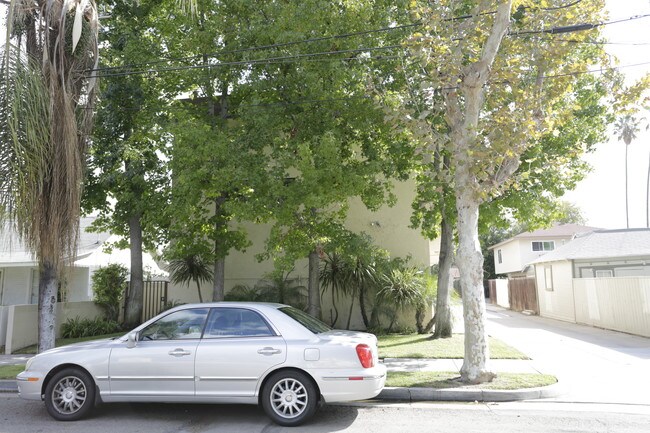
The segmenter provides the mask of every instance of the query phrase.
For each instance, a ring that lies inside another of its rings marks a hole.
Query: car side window
[[[214,308],[211,312],[203,337],[204,338],[243,337],[255,337],[274,336],[275,332],[270,327],[260,314],[254,311],[240,308]]]
[[[167,340],[196,339],[200,338],[208,315],[208,308],[202,308],[200,309],[190,309],[177,311],[169,314],[161,318],[140,331],[140,340],[146,341],[149,340]]]

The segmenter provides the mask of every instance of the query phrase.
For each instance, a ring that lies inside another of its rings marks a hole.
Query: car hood
[[[109,338],[71,344],[54,348],[41,353],[38,355],[65,353],[96,348],[101,348],[106,347],[120,337],[115,338]]]

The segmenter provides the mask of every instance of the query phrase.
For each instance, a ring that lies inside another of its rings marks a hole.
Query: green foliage
[[[78,315],[77,317],[67,319],[62,325],[61,332],[63,338],[72,338],[89,337],[110,334],[120,331],[121,329],[120,325],[115,321],[102,318],[90,319],[81,319]]]
[[[392,307],[394,312],[388,327],[388,332],[392,332],[398,313],[408,307],[416,307],[424,303],[424,295],[426,288],[426,284],[423,271],[415,267],[404,267],[399,265],[394,267],[388,272],[382,275],[380,282],[381,288],[377,294],[378,298],[384,304],[389,303]]]
[[[94,297],[93,301],[104,310],[108,321],[117,322],[120,309],[120,305],[123,298],[127,282],[128,269],[124,266],[119,264],[110,264],[104,267],[101,267],[93,273],[92,278]]]
[[[268,302],[279,303],[293,306],[300,309],[305,310],[307,305],[306,288],[301,283],[299,278],[291,278],[288,272],[279,271],[275,271],[256,283],[253,287],[245,285],[235,285],[225,296],[225,301],[232,301]]]
[[[369,236],[347,233],[346,237],[341,239],[340,243],[328,245],[327,250],[323,259],[319,277],[322,285],[320,296],[324,296],[329,289],[333,310],[333,314],[331,318],[332,326],[336,325],[339,315],[337,304],[340,297],[345,296],[350,302],[346,328],[349,329],[355,301],[358,297],[360,311],[366,328],[376,327],[380,306],[375,297],[378,287],[380,273],[382,269],[388,266],[389,258],[388,252],[373,245]],[[367,316],[368,304],[373,305],[373,310],[371,318]]]
[[[172,259],[169,264],[170,277],[172,282],[178,284],[188,284],[192,281],[196,283],[199,298],[199,302],[203,302],[200,286],[201,282],[206,282],[211,280],[213,276],[213,272],[210,266],[200,255],[192,254],[182,258]]]

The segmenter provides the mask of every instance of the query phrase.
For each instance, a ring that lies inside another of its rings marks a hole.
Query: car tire
[[[96,391],[95,384],[91,376],[83,370],[76,368],[67,368],[56,373],[48,383],[45,390],[45,405],[48,412],[54,419],[61,421],[72,421],[80,419],[88,415],[95,405],[95,397]]]
[[[297,371],[282,371],[273,374],[266,382],[262,391],[262,406],[268,417],[278,425],[291,427],[300,425],[306,421],[314,415],[318,407],[319,394],[311,378],[304,373]]]

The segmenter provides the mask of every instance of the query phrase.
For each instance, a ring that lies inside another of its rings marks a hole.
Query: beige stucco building
[[[389,251],[392,257],[411,257],[411,263],[424,269],[429,267],[437,262],[439,253],[439,240],[431,241],[425,238],[418,229],[410,228],[411,205],[415,196],[415,185],[413,181],[396,182],[394,190],[398,202],[392,207],[384,206],[375,212],[369,211],[359,199],[351,199],[346,225],[348,229],[357,233],[363,232],[370,235],[376,245]],[[225,271],[225,284],[226,292],[234,286],[240,284],[252,286],[266,275],[274,270],[273,260],[258,262],[256,256],[262,252],[270,229],[269,225],[246,224],[245,227],[252,245],[243,252],[234,251],[226,258]],[[170,285],[168,300],[180,302],[198,302],[198,295],[195,285]],[[296,262],[292,276],[301,278],[306,287],[308,274],[307,259]],[[327,295],[322,302],[323,316],[326,320],[331,307]],[[204,284],[202,288],[203,299],[211,299],[212,288],[210,284]],[[351,327],[358,328],[362,326],[360,317],[354,316]],[[341,300],[341,306],[346,303]]]

